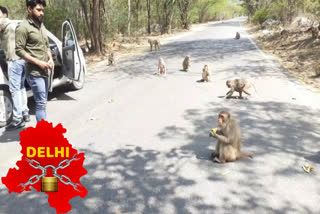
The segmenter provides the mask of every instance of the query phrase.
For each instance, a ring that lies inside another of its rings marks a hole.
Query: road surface
[[[51,95],[48,105],[48,119],[55,125],[61,122],[68,131],[65,135],[73,146],[86,154],[85,167],[89,173],[80,180],[89,192],[86,198],[74,198],[70,202],[73,207],[71,214],[86,213],[219,213],[320,213],[320,94],[289,76],[279,65],[276,60],[260,51],[243,28],[244,17],[220,23],[212,23],[198,31],[186,33],[167,42],[159,52],[146,53],[130,57],[113,67],[106,67],[104,62],[90,68],[85,88],[79,91],[67,92],[58,89]],[[223,165],[213,163],[210,159],[210,154],[215,145],[215,140],[208,137],[209,130],[216,127],[217,115],[221,110],[230,111],[240,122],[244,137],[243,150],[254,155],[254,160],[247,159]],[[0,184],[0,214],[26,213],[55,213],[54,209],[49,207],[46,195],[34,191],[21,194],[8,194],[6,188]],[[20,149],[18,132],[5,133],[2,128],[0,139],[0,176],[4,176],[20,157]],[[246,99],[222,99],[227,91],[225,81],[236,77],[251,78],[255,83],[258,92]],[[167,65],[168,75],[163,78],[153,74],[157,71],[157,60],[159,56],[163,57]],[[213,77],[211,83],[198,83],[204,64],[209,65]],[[182,61],[187,54],[191,56],[192,66],[190,72],[180,72]],[[310,164],[315,168],[315,172],[308,174],[301,169],[304,164]],[[241,40],[233,39],[238,30],[241,34]],[[34,115],[33,120],[29,125],[35,126]]]

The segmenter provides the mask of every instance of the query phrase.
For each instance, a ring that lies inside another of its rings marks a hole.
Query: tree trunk
[[[92,30],[94,41],[94,50],[93,50],[97,55],[101,55],[102,54],[101,50],[102,50],[101,44],[103,43],[99,40],[101,40],[100,21],[100,11],[99,13],[100,7],[100,0],[93,0],[92,11],[92,18],[91,20]]]
[[[103,43],[104,40],[103,39],[102,26],[103,28],[103,21],[101,21],[103,18],[103,13],[105,13],[104,1],[103,0],[99,0],[99,20],[100,18],[99,25],[99,39],[100,53],[103,54],[104,54]]]
[[[168,28],[168,29],[167,33],[170,34],[172,33],[172,23],[173,17],[173,13],[172,11],[169,19]]]
[[[166,33],[170,34],[171,33],[172,23],[174,12],[173,14],[174,6],[176,0],[166,0],[163,6],[162,21],[163,19],[162,23],[161,34],[165,34]]]
[[[147,0],[147,5],[148,19],[148,34],[151,34],[151,7],[150,0]]]
[[[188,14],[190,9],[190,5],[192,0],[177,0],[180,12],[180,17],[183,28],[184,29],[190,30],[189,29],[189,19]]]
[[[128,0],[128,36],[130,36],[131,32],[131,28],[130,30],[131,26],[131,0]]]
[[[86,27],[88,31],[90,37],[91,43],[91,47],[88,46],[88,48],[90,51],[93,47],[94,39],[92,31],[90,26],[89,23],[88,11],[86,1],[84,0],[79,0],[80,3],[82,7],[83,12],[85,17],[85,21]]]

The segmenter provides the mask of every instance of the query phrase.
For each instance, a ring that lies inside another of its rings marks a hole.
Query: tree
[[[91,21],[92,30],[93,38],[92,49],[97,55],[101,55],[103,53],[101,37],[101,31],[100,24],[101,20],[100,13],[100,1],[102,0],[92,0],[92,4]]]
[[[189,18],[188,14],[191,6],[191,4],[193,0],[179,0],[177,1],[179,8],[180,12],[180,16],[183,28],[184,29],[190,30],[189,29],[189,24],[190,26]]]
[[[130,36],[131,28],[130,30],[131,26],[131,0],[128,0],[128,36]]]
[[[146,0],[147,2],[147,10],[148,16],[147,14],[148,18],[148,34],[151,34],[151,5],[150,0]]]
[[[173,16],[174,16],[174,12],[176,0],[157,0],[156,3],[159,23],[161,26],[161,34],[165,34],[166,33],[170,34],[171,32]]]

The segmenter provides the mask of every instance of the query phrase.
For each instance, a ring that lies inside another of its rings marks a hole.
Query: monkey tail
[[[240,153],[238,159],[244,158],[248,158],[253,159],[253,156],[251,154],[245,153]]]

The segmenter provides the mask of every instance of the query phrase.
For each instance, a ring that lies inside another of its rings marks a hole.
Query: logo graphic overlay
[[[2,183],[9,189],[9,193],[13,192],[20,193],[24,191],[31,191],[31,186],[39,192],[41,191],[48,195],[48,201],[50,206],[55,208],[57,213],[65,213],[71,210],[72,208],[68,201],[77,196],[84,198],[88,193],[84,186],[80,183],[80,179],[83,175],[87,174],[87,170],[83,168],[84,157],[84,153],[78,153],[63,135],[66,131],[60,123],[56,127],[44,120],[37,123],[36,128],[30,127],[20,133],[20,141],[22,157],[16,164],[19,169],[13,168],[9,169],[7,176],[1,178]]]

